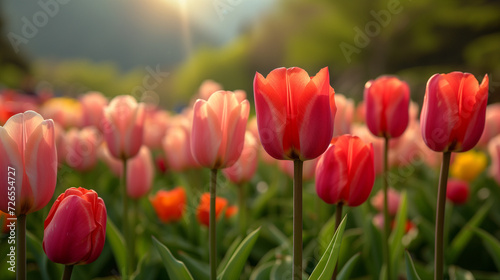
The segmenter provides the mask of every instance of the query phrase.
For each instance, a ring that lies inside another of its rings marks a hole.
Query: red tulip
[[[488,94],[488,77],[486,74],[480,86],[476,79],[472,74],[459,72],[454,72],[447,74],[435,74],[428,80],[421,116],[421,128],[423,138],[428,147],[437,152],[463,152],[472,149],[477,143],[480,138],[484,128],[485,120],[485,116]]]
[[[97,152],[102,140],[100,133],[95,127],[91,126],[92,127],[86,127],[80,130],[73,128],[65,135],[66,157],[66,163],[71,167],[81,171],[91,170],[97,163]]]
[[[366,122],[368,127],[373,134],[380,137],[394,138],[400,136],[405,130],[408,124],[409,116],[409,109],[410,91],[407,83],[395,77],[387,76],[381,76],[375,80],[371,80],[365,84],[364,96],[366,115]]]
[[[467,182],[465,181],[460,180],[456,179],[449,179],[447,184],[446,197],[452,202],[458,205],[466,203],[467,200],[469,196],[469,186]]]
[[[0,130],[0,167],[2,171],[0,175],[0,211],[7,212],[11,185],[7,182],[13,182],[15,186],[15,206],[16,216],[32,213],[41,209],[50,201],[54,192],[57,176],[57,153],[55,144],[54,123],[52,120],[45,120],[38,113],[31,111],[27,111],[24,113],[16,114],[10,118]]]
[[[210,96],[207,101],[199,99],[195,102],[193,113],[193,123],[191,137],[191,149],[194,159],[201,165],[213,169],[219,169],[231,166],[236,162],[242,152],[247,119],[248,119],[250,105],[247,99],[239,103],[235,94],[229,91],[218,91]]]
[[[146,146],[142,146],[138,154],[127,162],[127,177],[126,181],[127,185],[127,195],[132,198],[138,199],[148,193],[151,188],[154,176],[154,165],[152,157],[150,150]]]
[[[103,130],[103,132],[107,145],[112,156],[122,160],[133,157],[138,153],[143,142],[144,108],[143,104],[138,104],[132,96],[125,95],[123,96],[118,96],[111,100],[110,104],[104,109],[105,123]]]
[[[177,187],[169,191],[163,190],[158,191],[154,196],[150,198],[153,207],[160,220],[165,223],[174,222],[180,220],[182,217],[185,209],[186,203],[186,194],[185,190],[181,187]]]
[[[303,161],[318,157],[325,151],[331,141],[334,125],[334,113],[330,108],[330,102],[334,103],[334,93],[329,84],[329,73],[326,67],[320,70],[315,77],[310,77],[303,69],[296,67],[292,68],[280,68],[273,70],[265,79],[260,73],[256,73],[254,80],[254,94],[259,133],[261,142],[268,154],[277,159],[286,159],[290,160],[299,159]]]
[[[252,133],[247,131],[245,135],[244,146],[241,155],[235,164],[230,167],[223,169],[223,173],[228,179],[234,183],[238,184],[250,181],[254,175],[256,171],[257,167],[258,153],[259,146],[257,142]]]
[[[54,203],[44,223],[44,230],[43,249],[50,260],[54,262],[69,265],[87,264],[96,260],[99,256],[104,246],[105,239],[107,215],[105,204],[95,191],[81,188],[69,188],[64,193],[60,195]]]
[[[103,110],[108,104],[107,98],[103,96],[100,92],[89,92],[80,97],[80,102],[82,110],[82,126],[94,126],[97,128],[101,129],[104,116]]]
[[[374,166],[374,154],[372,144],[366,144],[358,136],[344,135],[333,140],[330,146],[320,158],[316,168],[316,191],[321,199],[330,204],[344,203],[352,207],[357,206],[366,201],[369,196],[373,186],[375,177]]]

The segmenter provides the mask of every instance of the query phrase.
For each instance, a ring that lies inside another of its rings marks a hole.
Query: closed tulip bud
[[[179,221],[182,217],[185,210],[186,204],[186,194],[185,190],[181,187],[177,187],[169,191],[163,190],[158,191],[154,196],[150,198],[151,203],[157,215],[162,222],[166,223]]]
[[[300,68],[295,67],[291,68],[279,68],[271,71],[266,78],[257,72],[254,79],[254,96],[259,133],[261,143],[268,154],[277,159],[298,160],[308,160],[320,156],[327,148],[332,138],[335,112],[330,109],[335,109],[334,100],[334,92],[329,83],[329,73],[326,67],[320,70],[314,77],[310,77],[307,72]]]
[[[365,84],[364,96],[366,115],[366,123],[370,131],[376,136],[381,137],[392,138],[399,137],[405,130],[408,124],[409,116],[409,111],[410,91],[407,83],[395,77],[387,76],[381,76],[375,80],[371,80]]]
[[[247,131],[245,135],[244,147],[240,157],[235,164],[230,167],[223,169],[224,174],[230,181],[234,183],[239,184],[250,181],[254,175],[256,171],[257,167],[258,153],[259,146],[257,142],[252,133]]]
[[[99,92],[89,92],[80,97],[80,102],[82,110],[82,126],[95,126],[96,128],[101,129],[104,116],[104,111],[103,113],[104,108],[108,105],[108,99]]]
[[[50,260],[54,262],[66,265],[72,265],[87,264],[96,260],[101,253],[105,242],[107,214],[104,202],[95,191],[81,188],[69,188],[64,193],[60,195],[54,203],[44,223],[44,228],[43,249]]]
[[[125,160],[134,157],[138,152],[143,143],[144,108],[144,104],[138,104],[132,96],[124,95],[113,98],[108,106],[104,110],[105,124],[103,130],[104,137],[107,143],[108,148],[112,156],[121,160]]]
[[[65,139],[66,154],[65,158],[68,165],[73,168],[80,171],[86,171],[92,169],[97,163],[97,157],[98,149],[102,141],[102,137],[99,131],[95,127],[91,126],[92,127],[86,127],[80,130],[73,128],[66,134]]]
[[[134,199],[138,199],[143,196],[147,194],[151,188],[154,176],[154,165],[152,156],[150,150],[146,146],[142,146],[138,154],[127,162],[127,195]]]
[[[459,72],[453,72],[448,74],[435,74],[428,80],[421,115],[421,127],[423,139],[429,148],[437,152],[462,152],[470,150],[476,145],[482,134],[485,122],[485,117],[488,94],[488,78],[487,74],[480,85],[476,79],[472,74]]]
[[[327,203],[332,204],[342,203],[352,207],[358,206],[367,200],[369,196],[373,186],[375,178],[374,163],[374,154],[372,144],[366,144],[358,136],[344,135],[333,140],[330,146],[320,158],[316,168],[316,190],[319,197]]]
[[[54,123],[52,120],[45,120],[38,113],[31,111],[14,115],[0,129],[0,168],[5,171],[0,173],[0,211],[8,212],[9,197],[11,192],[15,192],[15,212],[16,216],[27,214],[40,210],[50,201],[54,192],[57,178],[57,154],[55,142]],[[15,183],[15,190],[12,190],[10,182]]]
[[[250,105],[247,99],[239,103],[235,94],[229,91],[218,91],[211,95],[207,101],[199,99],[195,102],[193,113],[193,123],[191,137],[191,150],[194,158],[201,166],[213,169],[221,169],[233,165],[242,153],[244,138]]]
[[[469,194],[469,186],[467,182],[461,180],[453,179],[449,179],[448,181],[446,195],[447,199],[454,203],[458,205],[463,204],[468,200]]]

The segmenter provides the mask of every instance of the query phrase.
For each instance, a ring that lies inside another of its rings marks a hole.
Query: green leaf
[[[473,231],[482,239],[484,246],[490,254],[498,270],[500,271],[500,242],[493,236],[487,232],[483,230],[478,228],[474,228]]]
[[[167,247],[161,243],[153,236],[152,238],[155,245],[163,261],[165,267],[170,278],[170,279],[183,280],[194,280],[190,273],[187,269],[183,262],[180,261],[175,258]]]
[[[469,221],[460,231],[456,236],[451,243],[447,257],[449,263],[454,263],[469,242],[473,235],[472,229],[478,227],[484,219],[489,211],[492,205],[491,201],[489,201],[483,205]]]
[[[405,251],[405,259],[406,267],[407,279],[410,280],[420,280],[420,278],[416,271],[416,269],[412,259],[411,256],[408,251]]]
[[[126,268],[126,258],[125,260],[126,255],[125,242],[123,237],[109,217],[108,216],[107,222],[107,226],[106,235],[109,242],[114,255],[117,262],[118,267],[122,276]]]
[[[183,262],[184,262],[186,266],[195,279],[206,280],[210,279],[209,273],[210,269],[209,265],[191,257],[190,255],[186,253],[181,251],[180,253],[179,251],[179,259]]]
[[[455,266],[451,266],[449,269],[450,279],[453,280],[475,280],[474,276],[473,275],[470,271],[464,270],[460,268]]]
[[[340,224],[325,252],[316,266],[309,278],[309,280],[324,280],[331,279],[333,273],[335,268],[340,250],[341,241],[345,229],[346,223],[346,218],[344,218]]]
[[[270,279],[270,275],[274,264],[274,262],[270,262],[259,266],[254,269],[250,276],[250,280],[268,280]]]
[[[361,255],[360,253],[357,253],[349,259],[338,274],[337,276],[337,280],[346,280],[351,279],[350,276]]]
[[[42,246],[41,242],[37,239],[35,235],[28,231],[26,231],[26,240],[27,250],[32,253],[38,265],[42,279],[47,279],[47,280],[56,275],[50,275],[47,268],[48,262],[48,258],[45,253]],[[58,277],[62,277],[62,273],[59,274]],[[58,267],[63,268],[59,264]],[[62,272],[60,269],[58,272]]]
[[[239,279],[242,271],[246,263],[248,257],[255,243],[259,236],[260,228],[258,228],[247,236],[241,243],[236,250],[232,256],[224,269],[217,279],[220,280],[224,280]]]
[[[293,266],[292,261],[292,257],[290,256],[285,256],[283,260],[277,260],[273,266],[272,267],[270,275],[270,280],[274,280],[291,279],[293,278],[291,274],[292,274],[292,268]]]
[[[320,247],[320,254],[324,254],[331,241],[332,236],[334,235],[335,229],[335,215],[332,215],[332,216],[325,224],[320,231],[318,236]]]
[[[397,269],[399,266],[399,262],[402,256],[403,251],[403,247],[402,240],[405,233],[407,220],[407,195],[406,191],[402,191],[401,196],[400,203],[395,221],[396,221],[395,227],[390,236],[389,241],[391,261],[391,271],[387,272],[392,275],[391,279],[396,279],[397,273]]]
[[[238,236],[233,242],[228,249],[224,257],[219,264],[217,269],[217,273],[218,275],[221,274],[224,269],[229,261],[241,242],[242,238],[241,236]]]

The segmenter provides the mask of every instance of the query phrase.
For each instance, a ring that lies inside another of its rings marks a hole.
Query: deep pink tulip
[[[102,136],[98,130],[93,126],[89,126],[79,130],[74,128],[67,132],[65,138],[66,155],[65,158],[67,164],[74,169],[81,171],[86,171],[92,169],[97,163],[97,159],[98,149],[102,141]]]
[[[320,158],[316,168],[316,190],[319,197],[327,203],[331,204],[344,203],[349,206],[354,207],[359,205],[366,201],[369,196],[373,186],[375,178],[374,165],[374,158],[373,145],[363,142],[358,136],[344,135],[333,139],[332,143]]]
[[[142,103],[138,104],[132,96],[124,95],[113,98],[108,106],[104,109],[105,123],[103,130],[104,137],[107,143],[107,145],[112,156],[119,159],[124,160],[134,157],[138,152],[143,143],[144,108]]]
[[[436,74],[431,77],[427,84],[421,116],[421,123],[422,137],[429,148],[437,152],[464,152],[473,148],[477,143],[480,138],[484,128],[485,120],[485,116],[488,94],[488,77],[486,74],[480,86],[476,79],[472,74],[459,72],[453,72],[448,74]]]
[[[446,195],[447,199],[457,205],[463,204],[467,202],[469,195],[469,185],[466,181],[455,179],[449,179],[447,185]]]
[[[409,111],[410,91],[407,83],[395,77],[387,76],[382,76],[376,79],[368,81],[365,86],[364,96],[366,115],[366,122],[369,129],[373,134],[379,137],[393,138],[398,137],[404,132],[408,124],[409,116]]]
[[[500,103],[495,103],[487,106],[486,108],[485,125],[483,133],[477,145],[484,148],[487,147],[489,141],[496,136],[500,134]]]
[[[54,203],[44,223],[44,229],[43,248],[46,254],[51,261],[67,265],[72,265],[87,264],[96,260],[100,255],[105,243],[107,214],[104,202],[95,191],[81,188],[69,188],[64,193],[60,195]]]
[[[247,121],[250,107],[249,103],[246,99],[240,103],[233,92],[227,91],[218,91],[210,96],[207,101],[200,99],[195,102],[193,113],[193,123],[191,137],[191,150],[194,158],[201,166],[213,169],[221,169],[233,165],[237,160],[242,152]]]
[[[33,111],[25,111],[27,112],[17,114],[11,117],[0,130],[0,168],[4,171],[0,173],[0,211],[8,212],[8,204],[11,191],[11,186],[9,182],[15,183],[15,207],[16,216],[27,214],[40,210],[49,202],[54,192],[57,176],[57,154],[55,142],[54,123],[52,120],[44,120],[42,116]]]
[[[334,114],[330,108],[330,103],[334,103],[334,95],[329,83],[329,73],[326,67],[320,70],[314,77],[310,77],[307,72],[300,68],[295,67],[291,68],[279,68],[271,71],[266,78],[257,72],[254,79],[254,94],[259,133],[261,143],[269,155],[277,159],[286,159],[290,160],[299,159],[303,161],[318,157],[325,151],[331,141],[334,127]]]
[[[103,124],[104,114],[103,110],[108,104],[108,99],[99,92],[89,92],[80,97],[80,102],[82,110],[82,126],[95,126],[96,128],[101,129]]]
[[[146,146],[142,146],[138,154],[127,162],[127,195],[132,198],[137,199],[147,194],[151,188],[153,180],[154,174],[154,165],[152,156],[150,150]]]
[[[235,164],[227,168],[223,169],[224,175],[232,182],[236,184],[240,184],[251,180],[255,173],[257,168],[258,154],[259,146],[255,138],[251,132],[247,131],[245,135],[244,146],[241,155]]]
[[[352,133],[357,136],[361,138],[364,142],[368,143],[372,143],[374,151],[374,160],[375,174],[378,175],[383,173],[383,165],[384,139],[379,137],[375,137],[369,130],[366,125],[358,124],[352,125]]]

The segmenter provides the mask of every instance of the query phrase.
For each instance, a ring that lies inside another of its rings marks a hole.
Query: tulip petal
[[[406,83],[401,81],[396,78],[391,78],[387,85],[388,88],[385,89],[387,93],[385,97],[385,109],[386,131],[391,134],[388,136],[392,138],[401,136],[406,129],[408,125],[409,117],[409,88]]]
[[[125,152],[126,152],[126,157],[128,158],[136,156],[140,149],[143,142],[143,129],[145,117],[145,111],[144,104],[139,104],[131,121],[128,126],[123,140]]]
[[[97,228],[93,232],[91,237],[92,239],[92,250],[90,255],[84,263],[86,264],[94,262],[100,255],[104,246],[105,240],[106,229],[107,213],[104,201],[98,196],[95,204],[94,211],[94,217]]]
[[[55,145],[54,124],[52,120],[44,120],[33,132],[26,143],[25,158],[25,170],[31,186],[31,191],[34,198],[34,204],[28,213],[37,211],[44,207],[50,200],[54,192],[57,178],[57,151]]]
[[[346,163],[347,161],[346,154],[339,149],[335,149],[335,145],[331,145],[319,159],[316,169],[316,190],[319,197],[327,203],[332,204],[343,202],[344,197],[342,195],[347,187],[347,168]]]
[[[372,144],[366,145],[358,138],[351,139],[352,151],[349,153],[353,156],[348,164],[352,166],[349,173],[349,183],[350,187],[349,192],[348,206],[354,207],[359,205],[366,201],[370,194],[374,183],[375,177],[374,163],[373,159],[374,155]]]
[[[221,143],[222,135],[220,121],[215,113],[206,101],[200,99],[195,102],[193,113],[193,123],[191,139],[191,148],[193,156],[198,163],[203,166],[212,168],[215,167],[217,156]]]
[[[8,213],[8,205],[10,194],[14,189],[16,195],[16,205],[19,205],[19,200],[21,191],[23,184],[23,177],[24,171],[22,158],[19,152],[18,145],[10,136],[4,127],[0,127],[0,167],[2,171],[0,174],[0,192],[4,195],[0,195],[0,211]],[[14,188],[7,183],[13,182]],[[8,171],[14,172],[9,174]],[[13,208],[17,210],[17,207]]]
[[[228,167],[233,165],[237,161],[240,156],[244,146],[246,126],[249,114],[250,106],[249,102],[245,99],[240,105],[238,104],[236,108],[232,110],[231,115],[228,119],[227,135],[228,139],[225,148],[226,148],[224,164],[225,165],[221,167]]]
[[[488,90],[489,80],[487,74],[478,89],[476,89],[477,93],[478,94],[474,94],[475,99],[474,106],[472,110],[472,115],[467,118],[465,117],[469,114],[464,115],[463,120],[468,122],[467,125],[463,131],[463,141],[461,149],[462,152],[467,151],[473,148],[478,142],[483,132],[485,125],[486,114],[486,110],[488,95]],[[471,78],[475,79],[471,74]]]
[[[18,145],[19,154],[24,156],[24,151],[27,140],[32,133],[40,123],[44,120],[41,115],[33,111],[27,111],[24,113],[20,113],[13,116],[5,123],[4,128],[9,135]]]

